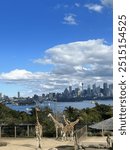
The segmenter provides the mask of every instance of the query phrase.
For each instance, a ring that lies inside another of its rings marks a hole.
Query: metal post
[[[75,131],[74,136],[74,150],[78,150],[78,142],[79,144],[77,134]]]

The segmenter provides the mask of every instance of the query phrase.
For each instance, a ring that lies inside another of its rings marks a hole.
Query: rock
[[[56,148],[51,148],[48,150],[59,150]]]
[[[7,146],[7,143],[5,142],[0,142],[0,147],[3,146]]]
[[[64,145],[65,146],[60,146],[56,147],[57,149],[58,150],[74,150],[74,146]]]

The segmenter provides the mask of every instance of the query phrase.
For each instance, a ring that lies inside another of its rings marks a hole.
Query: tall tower
[[[83,88],[84,84],[82,83],[82,93],[83,91],[84,86]]]
[[[20,98],[20,92],[16,93],[18,94],[18,98]]]

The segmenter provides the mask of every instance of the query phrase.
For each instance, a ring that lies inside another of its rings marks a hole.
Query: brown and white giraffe
[[[74,140],[72,139],[73,135],[73,130],[72,125],[71,127],[68,123],[68,125],[65,125],[63,129],[62,140],[63,141],[64,141],[68,140],[69,135],[70,136],[70,140]]]
[[[64,114],[63,116],[64,120],[65,124],[66,124],[64,128],[63,133],[64,138],[68,137],[68,135],[70,135],[70,139],[73,140],[74,138],[74,126],[78,123],[80,119],[78,118],[76,121],[72,122],[71,122],[67,119],[66,118]]]
[[[111,135],[107,135],[106,142],[107,142],[107,146],[108,148],[112,147],[112,142],[113,142],[110,136]]]
[[[36,144],[36,149],[40,148],[41,150],[42,148],[41,140],[42,136],[42,126],[39,121],[38,114],[38,113],[40,110],[40,109],[36,107],[35,109],[36,119],[35,130],[36,136],[37,146]]]
[[[73,127],[81,120],[79,118],[74,121],[75,122],[70,122],[65,116],[64,114],[63,117],[63,118],[66,125],[71,125]]]
[[[53,114],[49,113],[48,116],[49,117],[51,118],[55,125],[56,133],[56,140],[58,137],[58,130],[60,130],[60,135],[62,136],[64,126],[63,123],[58,122],[52,115]]]
[[[63,118],[66,125],[69,125],[70,123],[70,122],[65,116],[64,114],[63,117]]]

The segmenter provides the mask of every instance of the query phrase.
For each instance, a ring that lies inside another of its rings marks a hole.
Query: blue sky
[[[40,0],[0,0],[0,50],[1,54],[0,61],[0,93],[10,96],[17,96],[17,92],[20,91],[22,96],[31,96],[34,94],[39,94],[57,91],[61,91],[70,85],[74,87],[79,86],[82,81],[86,85],[95,83],[99,84],[103,82],[112,82],[112,32],[112,22],[113,24],[112,15],[112,0]]]

